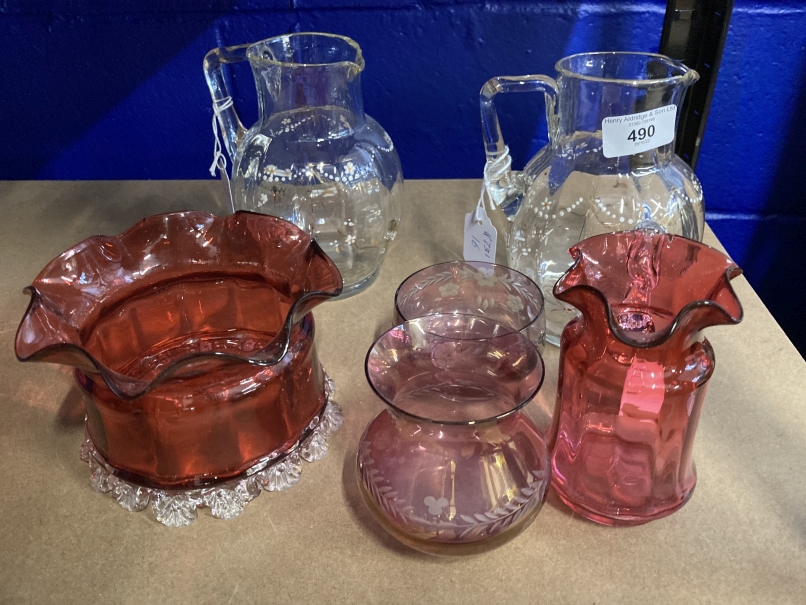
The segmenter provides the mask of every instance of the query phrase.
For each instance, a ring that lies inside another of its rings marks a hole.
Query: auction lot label
[[[676,104],[635,114],[603,118],[602,125],[603,153],[606,158],[612,158],[640,153],[672,142],[675,134]]]

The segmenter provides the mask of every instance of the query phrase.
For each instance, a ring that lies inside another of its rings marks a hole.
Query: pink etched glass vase
[[[380,336],[365,358],[368,382],[388,407],[369,424],[361,440],[357,460],[360,491],[368,508],[387,531],[409,547],[432,554],[459,555],[485,550],[512,539],[527,527],[543,505],[549,481],[549,452],[541,434],[521,409],[538,391],[543,381],[543,363],[533,344],[522,334],[485,318],[463,315],[432,315],[403,323]]]
[[[714,371],[715,359],[712,347],[701,332],[706,326],[739,323],[744,312],[729,282],[742,271],[725,254],[690,239],[644,229],[590,237],[570,249],[575,262],[554,287],[555,297],[580,309],[581,316],[569,323],[562,334],[557,407],[555,412],[552,485],[566,505],[588,519],[607,525],[635,525],[669,515],[688,502],[697,478],[691,453],[708,380]]]

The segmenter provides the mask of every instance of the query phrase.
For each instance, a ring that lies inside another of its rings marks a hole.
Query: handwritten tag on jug
[[[674,138],[677,105],[670,105],[648,111],[630,115],[609,117],[602,119],[603,156],[607,158],[626,156],[643,152],[670,143]]]
[[[495,262],[497,238],[497,231],[490,220],[483,205],[465,215],[464,228],[464,243],[463,256],[465,261]]]

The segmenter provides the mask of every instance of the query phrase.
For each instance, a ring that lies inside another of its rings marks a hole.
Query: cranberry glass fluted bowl
[[[544,365],[534,345],[524,335],[485,318],[466,315],[433,315],[405,322],[382,335],[371,348],[365,361],[368,383],[388,407],[369,424],[360,442],[357,462],[360,491],[371,513],[388,532],[410,547],[432,554],[459,555],[482,551],[512,539],[527,527],[543,506],[549,479],[549,451],[538,429],[521,409],[538,391],[543,381]]]
[[[701,331],[708,326],[737,324],[743,317],[742,307],[729,281],[742,272],[724,253],[687,238],[643,229],[595,236],[580,242],[570,250],[575,263],[554,286],[555,297],[578,308],[582,315],[570,322],[562,333],[553,455],[553,487],[564,502],[581,515],[606,525],[634,525],[669,515],[687,502],[695,487],[696,473],[692,455],[694,438],[709,380],[715,368],[714,350]]]
[[[343,282],[334,264],[308,235],[283,219],[241,211],[225,218],[198,212],[181,212],[148,217],[117,237],[92,236],[50,262],[27,289],[32,299],[16,335],[15,350],[20,361],[45,361],[76,366],[75,374],[87,406],[87,433],[93,447],[116,475],[142,486],[176,489],[201,486],[238,476],[262,460],[277,459],[295,446],[326,406],[325,377],[315,352],[313,316],[308,313],[315,305],[340,293]]]
[[[542,294],[538,286],[528,277],[513,269],[492,263],[462,261],[436,264],[417,271],[401,283],[395,295],[395,303],[398,316],[403,321],[434,314],[464,314],[480,316],[522,332],[543,352],[546,328]]]

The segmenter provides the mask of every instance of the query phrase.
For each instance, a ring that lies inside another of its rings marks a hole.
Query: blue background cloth
[[[362,80],[366,111],[383,125],[397,145],[406,178],[480,178],[484,160],[478,109],[478,89],[491,76],[536,73],[554,75],[554,62],[572,53],[600,50],[658,51],[666,2],[658,0],[621,1],[335,0],[0,0],[0,31],[5,52],[0,67],[2,87],[3,143],[0,147],[0,179],[205,179],[212,156],[211,103],[201,67],[204,54],[213,47],[246,43],[293,31],[326,31],[350,36],[362,46],[367,65]],[[736,1],[697,170],[705,192],[707,220],[795,344],[806,354],[806,323],[802,319],[806,288],[797,268],[806,229],[806,200],[803,177],[806,165],[806,0]],[[541,95],[509,95],[496,99],[506,139],[518,169],[547,141]],[[258,116],[251,73],[246,65],[232,68],[233,97],[245,124],[252,124]]]

